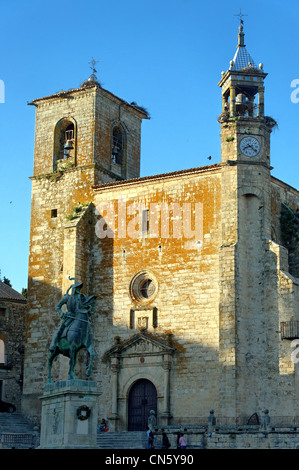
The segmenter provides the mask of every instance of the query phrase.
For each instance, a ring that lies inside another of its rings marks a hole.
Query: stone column
[[[120,366],[119,363],[119,358],[115,357],[112,357],[111,360],[112,385],[112,415],[108,418],[110,422],[110,427],[111,431],[115,431],[117,426],[117,420],[119,419],[118,412],[118,378]]]
[[[254,117],[254,97],[253,97],[249,99],[249,110],[248,114],[250,117]]]
[[[168,425],[171,417],[170,408],[170,380],[171,360],[171,356],[169,355],[165,355],[163,360],[164,378],[164,401],[163,405],[164,409],[162,414],[161,417],[164,425]]]
[[[235,97],[235,87],[231,86],[230,89],[230,117],[234,117],[236,114]]]
[[[263,117],[264,115],[264,88],[259,88],[259,117]]]

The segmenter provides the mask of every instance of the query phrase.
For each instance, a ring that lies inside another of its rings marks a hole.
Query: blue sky
[[[143,121],[142,134],[141,176],[156,174],[220,162],[220,129],[217,118],[221,111],[221,91],[217,84],[221,77],[221,71],[227,70],[236,50],[239,19],[236,15],[240,10],[249,16],[244,17],[245,44],[256,64],[263,62],[265,71],[269,74],[265,81],[265,113],[278,121],[279,128],[272,133],[271,161],[274,168],[272,175],[299,189],[298,166],[299,140],[298,124],[299,104],[291,102],[291,82],[299,77],[298,55],[299,7],[298,0],[290,0],[286,3],[279,0],[222,1],[178,0],[98,0],[63,2],[55,0],[50,2],[10,0],[1,2],[0,55],[0,79],[5,83],[5,102],[0,104],[0,175],[1,217],[0,263],[1,275],[9,278],[17,291],[27,286],[31,188],[30,178],[33,167],[35,110],[27,102],[59,91],[78,87],[90,75],[89,62],[93,56],[97,62],[98,77],[103,87],[129,102],[134,101],[148,109],[152,120]],[[206,160],[210,154],[213,160]]]

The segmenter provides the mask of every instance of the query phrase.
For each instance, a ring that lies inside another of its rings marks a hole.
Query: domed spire
[[[244,37],[245,35],[243,31],[243,21],[244,20],[240,19],[240,23],[238,37],[238,41],[237,50],[233,59],[230,63],[230,70],[233,70],[238,71],[248,67],[251,68],[258,68],[251,56],[248,52],[245,46],[244,41]],[[234,16],[238,16],[240,15],[236,15]]]

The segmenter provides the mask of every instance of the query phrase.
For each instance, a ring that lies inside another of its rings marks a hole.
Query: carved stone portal
[[[176,349],[167,341],[162,341],[151,336],[143,329],[140,333],[123,342],[119,342],[106,352],[103,360],[110,363],[112,378],[112,397],[111,416],[109,416],[110,426],[111,430],[124,431],[128,429],[129,412],[128,405],[128,398],[131,387],[140,379],[146,379],[152,382],[157,390],[158,401],[157,406],[157,424],[161,424],[168,425],[171,417],[170,404],[170,373],[172,365],[172,356]],[[140,315],[140,324],[146,324],[146,317]]]

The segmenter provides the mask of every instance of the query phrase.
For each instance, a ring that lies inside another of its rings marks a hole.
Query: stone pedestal
[[[98,398],[100,394],[97,389],[97,383],[92,381],[78,380],[69,380],[48,384],[46,385],[44,393],[41,398],[42,402],[42,415],[41,424],[40,449],[88,449],[97,448],[96,442],[98,411]]]

